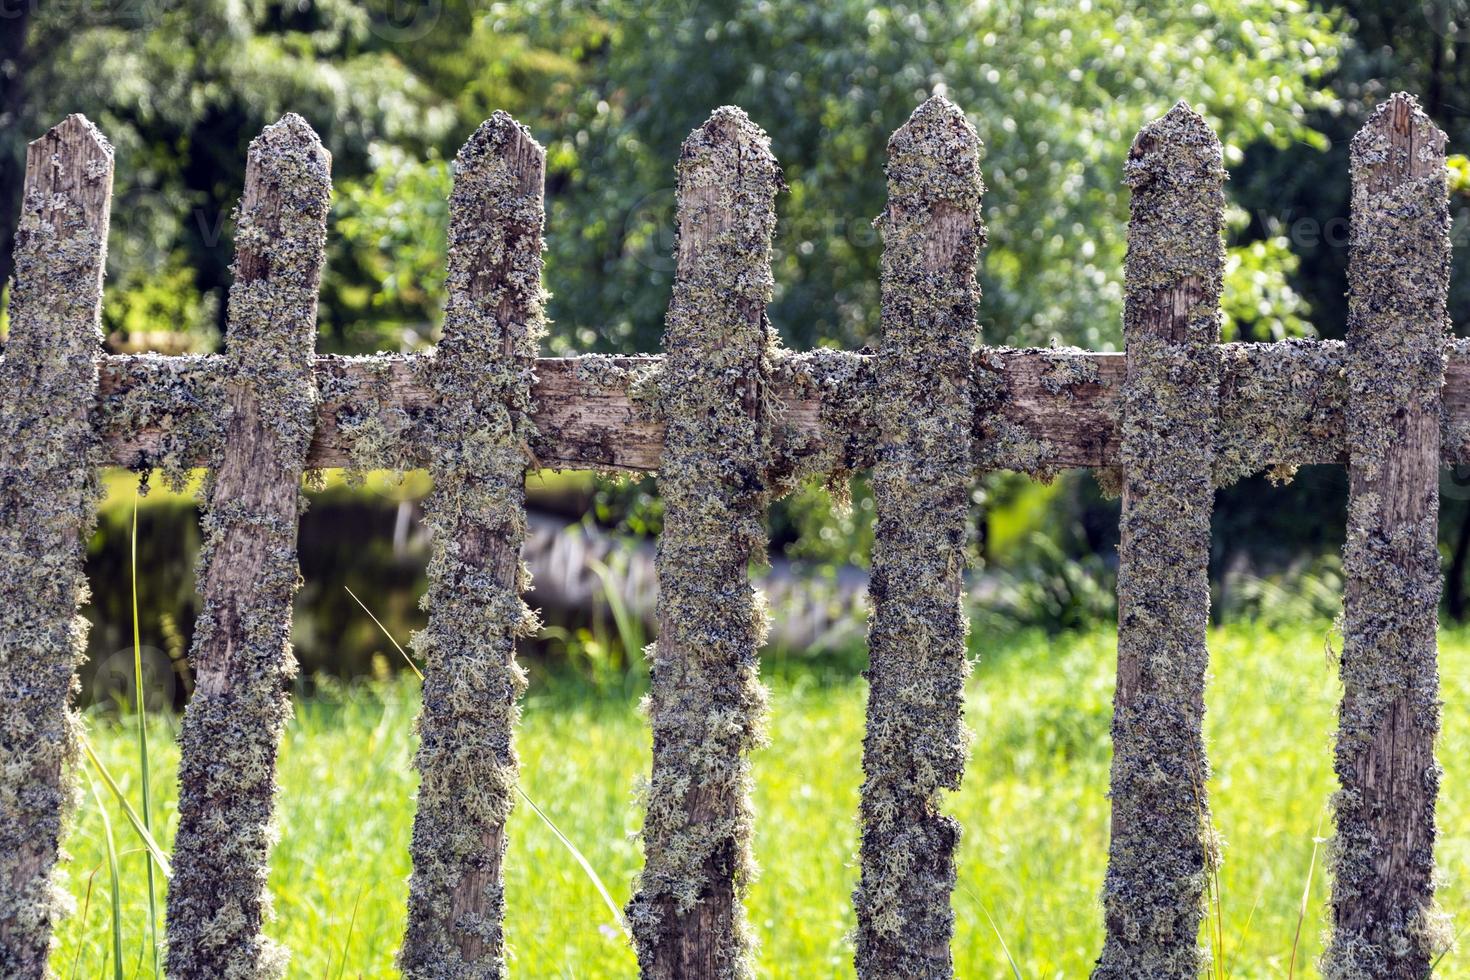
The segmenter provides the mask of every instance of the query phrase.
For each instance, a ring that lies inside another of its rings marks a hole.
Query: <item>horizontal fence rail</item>
[[[1126,355],[1075,350],[987,347],[973,354],[970,382],[975,394],[973,455],[977,467],[1037,474],[1063,469],[1115,467],[1120,463],[1119,414]],[[1226,484],[1277,466],[1346,463],[1346,347],[1341,341],[1292,341],[1218,344],[1220,362],[1216,463],[1217,483]],[[659,355],[616,357],[537,358],[532,393],[533,450],[539,467],[653,473],[659,469],[666,426],[646,401],[665,360]],[[204,465],[208,460],[211,411],[224,386],[223,359],[218,355],[135,355],[101,355],[95,422],[104,464],[132,468]],[[783,408],[766,448],[768,467],[786,479],[872,467],[878,439],[872,402],[876,392],[875,355],[834,350],[798,353],[784,350],[774,355],[767,397]],[[314,467],[427,467],[431,445],[416,424],[428,414],[435,396],[421,376],[430,353],[365,357],[317,356],[316,384],[323,393],[307,464]],[[1444,466],[1470,462],[1470,340],[1446,341],[1445,386],[1441,394]]]
[[[190,660],[198,679],[181,731],[179,828],[168,904],[169,976],[279,976],[286,956],[270,942],[266,887],[279,735],[289,714],[290,632],[303,475],[316,468],[429,470],[429,627],[414,639],[426,665],[403,971],[411,977],[504,977],[503,861],[516,859],[504,829],[518,783],[514,733],[525,683],[514,642],[537,628],[526,603],[524,474],[545,467],[659,474],[667,512],[658,548],[659,638],[650,648],[652,749],[639,874],[625,922],[645,979],[750,977],[756,953],[742,907],[756,825],[749,763],[765,709],[758,654],[768,619],[748,566],[766,553],[765,508],[802,482],[872,471],[876,513],[853,961],[860,977],[949,977],[958,821],[943,811],[944,792],[960,785],[969,746],[962,716],[967,626],[960,603],[968,495],[977,473],[1008,469],[1047,479],[1062,467],[1089,467],[1122,496],[1111,842],[1101,902],[1106,938],[1093,976],[1189,978],[1211,965],[1197,935],[1220,844],[1210,826],[1203,731],[1210,515],[1215,488],[1264,471],[1279,483],[1304,464],[1347,465],[1350,485],[1334,811],[1332,934],[1321,966],[1330,980],[1424,978],[1447,934],[1433,895],[1437,738],[1438,468],[1470,461],[1470,342],[1447,336],[1448,242],[1444,137],[1406,95],[1393,96],[1354,139],[1348,341],[1219,344],[1224,179],[1219,139],[1185,102],[1140,131],[1124,170],[1132,192],[1122,354],[978,346],[981,142],[960,109],[937,97],[920,106],[889,143],[879,350],[787,352],[766,317],[780,172],[769,137],[738,108],[721,107],[685,141],[679,164],[677,267],[661,356],[541,358],[544,154],[529,131],[501,112],[482,125],[454,161],[443,343],[427,354],[315,356],[314,330],[330,192],[330,158],[305,120],[289,114],[250,144],[223,356],[102,355],[99,324],[112,172],[111,146],[83,117],[72,116],[30,146],[0,396],[0,975],[40,979],[64,903],[56,888],[75,737],[71,695],[85,635],[83,558],[105,464],[178,479],[207,467],[199,585],[205,603]]]

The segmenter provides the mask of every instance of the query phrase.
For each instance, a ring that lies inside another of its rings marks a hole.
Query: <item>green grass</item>
[[[972,641],[984,660],[970,683],[967,721],[977,735],[964,787],[947,806],[965,825],[954,904],[956,974],[965,977],[1011,977],[1005,946],[1026,979],[1085,976],[1100,944],[1099,892],[1106,856],[1108,741],[1114,648],[1111,633],[1065,639],[1019,638],[989,648],[983,636]],[[270,881],[278,918],[269,931],[293,950],[292,976],[389,976],[403,925],[414,782],[411,765],[417,682],[410,678],[317,697],[299,706],[281,757],[280,830]],[[1325,626],[1276,632],[1237,627],[1215,633],[1208,716],[1215,825],[1227,843],[1220,881],[1225,956],[1235,978],[1286,977],[1316,833],[1332,786],[1330,735],[1339,688],[1324,648]],[[774,672],[769,746],[756,755],[759,879],[749,891],[763,977],[851,977],[848,932],[865,684],[840,673],[781,667]],[[648,764],[649,737],[632,701],[544,681],[532,687],[519,737],[524,789],[581,850],[622,903],[639,863],[633,788]],[[528,806],[519,805],[510,820],[507,927],[513,975],[524,977],[628,977],[637,971],[606,906],[572,856]],[[1461,710],[1470,681],[1470,632],[1443,636],[1445,730],[1439,753],[1447,771],[1440,803],[1442,902],[1461,924],[1470,910],[1463,870],[1469,859],[1470,718]],[[95,799],[85,800],[70,842],[70,879],[80,907],[95,869],[102,867],[86,919],[74,915],[63,928],[56,964],[65,973],[80,949],[80,976],[97,977],[112,943],[107,901],[97,899],[107,877],[105,831]],[[144,855],[127,825],[114,819],[122,867],[123,933],[130,977],[149,931]],[[140,798],[133,719],[94,717],[90,735],[106,765],[133,800]],[[175,822],[173,723],[157,717],[150,722],[154,820],[168,842]],[[1318,854],[1295,976],[1315,977],[1328,883]],[[1470,953],[1452,953],[1438,969],[1443,976],[1464,975]]]

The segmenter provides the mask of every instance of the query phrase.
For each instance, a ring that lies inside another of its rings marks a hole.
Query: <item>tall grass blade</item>
[[[1430,966],[1429,973],[1433,974],[1441,962],[1452,952],[1456,950],[1458,946],[1458,942],[1466,927],[1462,925],[1456,932],[1448,945],[1434,960]]]
[[[631,938],[631,934],[619,908],[601,879],[584,855],[519,785],[515,788],[519,794],[564,846],[583,870],[612,913],[615,921],[624,934]],[[371,611],[348,587],[347,592],[373,621],[391,644],[399,651],[422,682],[424,676],[412,659]]]
[[[1318,849],[1322,842],[1321,835],[1321,816],[1313,841],[1313,846],[1306,878],[1299,906],[1299,911],[1291,953],[1289,968],[1288,980],[1294,980],[1296,962],[1303,925],[1307,912],[1312,881]]]
[[[988,909],[977,897],[977,901],[999,943],[1003,953],[1011,970],[1015,980],[1023,980],[1022,975],[1016,962],[1012,956],[1004,939]]]
[[[95,784],[89,777],[88,782],[93,798],[97,805],[102,824],[110,875],[112,914],[112,935],[111,960],[113,967],[114,980],[124,980],[122,953],[122,925],[120,883],[118,861],[114,838],[110,821]]]
[[[349,587],[343,586],[347,593],[372,620],[392,646],[398,651],[420,681],[424,681],[424,676],[413,659],[396,640],[386,628],[354,592]]]
[[[147,730],[147,716],[143,682],[138,594],[137,554],[139,497],[135,486],[132,512],[130,554],[133,658],[138,751],[141,777],[141,817],[144,828],[151,836],[152,830],[151,780]],[[153,973],[154,977],[160,976],[159,943],[155,870],[151,861],[145,861]]]
[[[351,939],[353,933],[361,899],[366,882],[360,884],[355,898],[346,933],[343,940],[341,958],[335,980],[343,980],[346,968]]]
[[[517,786],[518,793],[552,832],[561,842],[584,871],[612,914],[617,925],[631,941],[631,933],[619,907],[590,863],[575,845],[521,787]]]
[[[87,879],[87,886],[79,922],[79,932],[84,938],[90,907],[90,903],[96,876],[101,869],[100,864],[92,870]],[[82,949],[82,944],[79,938],[78,946],[70,975],[70,980],[75,980],[78,972]]]
[[[1023,980],[1022,974],[993,918],[985,904],[973,890],[965,882],[959,881],[960,885],[981,910],[992,930],[1000,946],[1015,980]]]
[[[1242,931],[1235,953],[1231,956],[1229,965],[1226,971],[1226,980],[1230,980],[1234,973],[1234,968],[1239,958],[1241,951],[1245,948],[1254,916],[1260,904],[1260,894],[1258,893],[1253,903]]]
[[[589,555],[586,560],[587,567],[596,574],[614,620],[625,654],[631,663],[639,656],[644,646],[645,636],[641,620],[630,612],[609,566]]]
[[[133,829],[140,839],[165,879],[171,878],[171,867],[167,856],[142,821],[114,778],[99,758],[89,739],[83,734],[78,738],[82,749],[122,809]]]

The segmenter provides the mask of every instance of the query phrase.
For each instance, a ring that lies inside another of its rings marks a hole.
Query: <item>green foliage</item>
[[[1277,234],[1228,247],[1224,272],[1225,284],[1221,299],[1222,321],[1220,331],[1222,341],[1272,341],[1315,335],[1315,330],[1309,319],[1311,311],[1306,301],[1291,285],[1291,279],[1298,269],[1299,261],[1287,236]],[[1227,210],[1227,225],[1233,236],[1246,233],[1250,218],[1239,207]]]
[[[331,265],[358,266],[361,282],[342,274],[330,277],[328,303],[333,306],[349,349],[412,349],[424,345],[441,320],[451,171],[448,164],[434,156],[421,162],[399,146],[375,143],[370,149],[371,172],[361,178],[339,182],[335,204],[335,237],[329,259]]]
[[[1045,341],[1050,335],[1093,348],[1117,342],[1126,193],[1119,180],[1129,143],[1139,127],[1180,97],[1203,104],[1229,146],[1227,164],[1255,140],[1314,139],[1304,122],[1307,109],[1332,103],[1312,79],[1333,64],[1341,41],[1329,19],[1299,3],[1239,2],[1205,5],[1098,3],[874,6],[855,2],[819,5],[774,0],[765,4],[614,3],[604,6],[611,28],[603,86],[585,96],[577,111],[578,176],[554,207],[550,223],[555,319],[572,322],[605,349],[648,345],[662,310],[667,253],[637,251],[626,230],[658,207],[678,142],[711,104],[738,102],[769,131],[791,188],[777,233],[775,320],[794,345],[856,345],[876,337],[878,241],[867,221],[883,207],[881,163],[888,134],[931,92],[940,91],[967,110],[986,145],[987,217],[992,239],[981,272],[990,341]],[[564,274],[565,265],[601,274]]]
[[[551,351],[627,351],[655,348],[672,282],[673,168],[681,140],[718,105],[738,103],[769,133],[791,189],[780,199],[773,320],[793,346],[857,346],[877,338],[879,240],[869,220],[884,207],[882,164],[887,137],[930,93],[944,93],[966,110],[984,140],[991,244],[981,270],[988,340],[1044,343],[1050,336],[1091,348],[1117,345],[1127,195],[1119,179],[1132,135],[1180,97],[1203,106],[1235,166],[1253,144],[1321,146],[1310,113],[1337,106],[1322,82],[1345,48],[1344,24],[1305,3],[1241,0],[1193,6],[1156,2],[900,4],[651,0],[519,0],[515,3],[353,4],[338,0],[288,7],[209,0],[171,0],[150,5],[89,5],[84,19],[40,4],[30,26],[31,67],[19,124],[0,130],[0,154],[10,155],[66,112],[86,111],[118,146],[118,205],[109,260],[108,327],[119,334],[136,334],[140,312],[176,318],[148,292],[159,268],[192,270],[193,286],[169,279],[185,306],[228,285],[231,207],[242,180],[245,143],[286,109],[304,114],[332,152],[339,191],[322,315],[326,346],[345,350],[413,346],[428,337],[439,316],[446,158],[483,118],[503,107],[529,125],[548,149]],[[1302,308],[1279,284],[1290,269],[1284,251],[1274,248],[1239,258],[1247,297],[1230,316],[1264,321],[1251,336],[1299,332]],[[209,313],[190,305],[185,324]]]
[[[955,895],[957,977],[1009,977],[1009,965],[983,910],[988,910],[1024,977],[1086,977],[1102,938],[1097,898],[1106,857],[1108,738],[1114,668],[1110,631],[1055,638],[1030,633],[1001,640],[977,628],[970,641],[981,659],[967,688],[966,721],[979,735],[962,789],[943,804],[964,825]],[[387,978],[403,925],[414,778],[410,768],[417,681],[341,685],[300,700],[281,752],[281,828],[269,884],[280,912],[278,931],[302,977],[330,975],[346,950],[348,976]],[[1334,786],[1329,741],[1340,692],[1335,668],[1322,653],[1326,623],[1280,630],[1251,626],[1211,633],[1216,665],[1205,714],[1214,762],[1213,822],[1228,844],[1220,874],[1226,958],[1236,980],[1285,977],[1322,807]],[[750,887],[751,922],[762,943],[758,966],[762,976],[850,976],[850,904],[864,685],[853,675],[825,678],[797,669],[772,679],[771,746],[754,755],[757,855],[765,871]],[[590,696],[583,688],[549,677],[532,688],[519,741],[525,789],[585,855],[620,902],[640,862],[628,789],[647,763],[648,735],[632,695]],[[594,886],[562,844],[528,806],[508,818],[507,925],[517,976],[629,977],[637,968]],[[1463,919],[1470,895],[1462,869],[1470,858],[1470,798],[1449,792],[1440,801],[1443,904]],[[91,724],[95,745],[130,797],[139,795],[132,719],[96,717]],[[80,976],[97,976],[112,940],[107,915],[65,920],[57,965],[80,954]],[[69,843],[71,890],[81,900],[92,869],[107,865],[99,810],[88,804]],[[126,946],[136,948],[146,928],[145,853],[123,846],[119,855]],[[150,720],[155,798],[162,814],[172,812],[177,751],[168,715]],[[1453,705],[1470,695],[1470,634],[1456,630],[1441,636],[1446,700]],[[1329,882],[1319,870],[1312,879],[1295,975],[1313,977]],[[1447,711],[1441,751],[1450,786],[1470,775],[1470,715]],[[1466,954],[1459,950],[1439,965],[1437,976],[1462,976]]]
[[[979,595],[971,612],[979,629],[1009,632],[1030,628],[1053,634],[1065,631],[1085,630],[1116,619],[1116,575],[1097,554],[1088,554],[1081,558],[1069,557],[1052,536],[1037,531],[1028,538],[1028,546],[1010,569],[996,571],[993,593]]]

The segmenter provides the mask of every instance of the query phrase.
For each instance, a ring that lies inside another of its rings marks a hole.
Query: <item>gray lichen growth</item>
[[[872,482],[877,518],[870,584],[869,691],[861,797],[861,876],[856,892],[855,964],[860,978],[938,978],[952,976],[950,895],[956,880],[954,853],[960,833],[958,822],[940,812],[941,791],[959,788],[970,741],[962,720],[964,684],[969,672],[965,641],[968,626],[960,596],[966,559],[973,417],[970,364],[978,332],[975,269],[985,235],[980,216],[979,139],[960,109],[938,96],[921,105],[888,142],[888,206],[878,221],[885,243],[882,265],[883,338],[878,360],[875,412],[880,438]]]
[[[221,376],[227,366],[225,357],[217,355],[164,356],[144,353],[125,359],[127,380],[120,393],[108,396],[102,406],[100,431],[126,434],[145,429],[158,429],[163,433],[158,448],[131,461],[132,468],[145,474],[154,469],[160,470],[166,485],[181,491],[186,485],[194,460],[217,458],[229,408]]]
[[[202,494],[206,502],[197,575],[204,601],[190,654],[197,681],[180,733],[179,821],[168,901],[167,971],[170,977],[251,980],[285,975],[287,952],[261,932],[272,913],[265,885],[272,842],[276,752],[291,709],[287,689],[297,667],[290,649],[291,601],[300,580],[295,550],[301,477],[315,424],[318,397],[312,369],[318,291],[330,194],[330,159],[306,121],[290,113],[253,140],[237,222],[235,280],[230,293],[226,364],[229,416]]]
[[[1435,804],[1441,773],[1433,755],[1440,715],[1436,633],[1441,584],[1437,536],[1440,411],[1450,247],[1443,136],[1408,97],[1399,94],[1377,110],[1352,142],[1352,228],[1347,372],[1350,497],[1344,567],[1346,583],[1341,670],[1344,687],[1334,761],[1342,789],[1334,797],[1336,836],[1331,846],[1333,931],[1321,965],[1329,980],[1426,978],[1442,937],[1434,901]]]
[[[813,477],[821,479],[839,511],[850,505],[849,479],[855,471],[871,467],[877,435],[873,419],[873,399],[877,390],[874,359],[846,351],[821,348],[801,353],[778,351],[772,358],[769,388],[788,390],[805,399],[815,400],[817,407],[816,425],[791,416],[789,407],[772,397],[769,403],[771,438],[765,473],[773,500],[780,498]]]
[[[519,553],[525,535],[524,480],[533,435],[531,393],[538,345],[545,328],[541,279],[544,156],[529,131],[500,111],[477,130],[456,156],[450,215],[444,336],[433,358],[421,363],[423,381],[437,396],[429,419],[433,489],[425,504],[425,521],[434,539],[424,605],[430,619],[412,643],[426,666],[416,763],[420,781],[413,831],[408,927],[398,961],[406,976],[423,980],[499,978],[505,974],[501,864],[506,844],[504,823],[513,805],[517,776],[513,735],[527,678],[515,659],[515,640],[535,632],[538,620],[520,597],[531,585]]]
[[[0,883],[0,976],[23,978],[45,977],[53,927],[72,906],[63,882],[57,881],[59,849],[76,790],[71,772],[78,721],[72,708],[76,668],[85,655],[86,621],[76,613],[89,596],[82,562],[101,494],[89,417],[99,380],[95,361],[102,339],[99,318],[111,179],[112,147],[84,118],[74,115],[32,145],[16,246],[9,338],[0,367]]]
[[[332,418],[345,445],[352,465],[346,470],[349,482],[358,482],[368,471],[385,469],[401,473],[415,465],[423,451],[415,447],[430,443],[422,420],[405,408],[393,389],[393,377],[401,372],[417,377],[424,374],[424,367],[433,355],[380,353],[370,357],[337,357],[326,359],[328,368],[321,392],[323,402],[334,407]],[[338,366],[362,366],[368,369],[366,378],[356,371],[350,374],[333,370]]]
[[[765,703],[756,654],[766,629],[764,606],[749,584],[748,562],[765,554],[764,508],[769,493],[761,474],[771,425],[765,402],[776,341],[764,311],[773,287],[770,259],[775,195],[783,183],[767,137],[738,108],[722,107],[684,142],[678,169],[679,261],[665,332],[666,357],[658,398],[668,421],[659,483],[666,512],[657,557],[660,583],[658,641],[650,647],[651,683],[648,708],[653,734],[653,763],[642,835],[646,862],[627,910],[644,978],[729,980],[751,976],[751,943],[740,902],[754,869],[749,847],[752,827],[748,754],[758,743]]]
[[[1343,369],[1343,344],[1334,341],[1291,340],[1268,344],[1220,344],[1222,384],[1214,463],[1214,484],[1224,486],[1265,470],[1274,482],[1287,482],[1298,463],[1331,460],[1340,455],[1347,387]]]
[[[1222,222],[1224,178],[1220,144],[1203,119],[1182,102],[1138,134],[1125,172],[1132,189],[1124,327],[1128,364],[1121,409],[1121,465],[1125,504],[1120,523],[1118,676],[1112,730],[1114,757],[1111,770],[1112,834],[1103,894],[1106,941],[1093,975],[1100,980],[1196,978],[1209,960],[1198,941],[1207,875],[1219,858],[1217,843],[1207,831],[1207,760],[1202,730],[1209,596],[1207,572],[1219,369],[1218,334],[1223,261]]]
[[[976,352],[973,362],[973,398],[976,419],[974,453],[975,468],[981,471],[1008,470],[1027,474],[1044,483],[1049,483],[1059,470],[1056,448],[1046,437],[1033,431],[1034,421],[1030,425],[1013,417],[1015,394],[1010,388],[1018,376],[1008,371],[1008,365],[1022,364],[1022,359],[1038,358],[1043,365],[1036,386],[1048,395],[1074,400],[1076,387],[1087,385],[1106,385],[1094,360],[1078,348],[1064,347],[1015,349],[987,346]]]
[[[1043,389],[1054,395],[1070,395],[1072,389],[1079,385],[1100,383],[1098,368],[1094,360],[1087,356],[1088,352],[1076,347],[1053,346],[1049,348],[1042,348],[1037,351],[1045,363],[1041,383]]]

